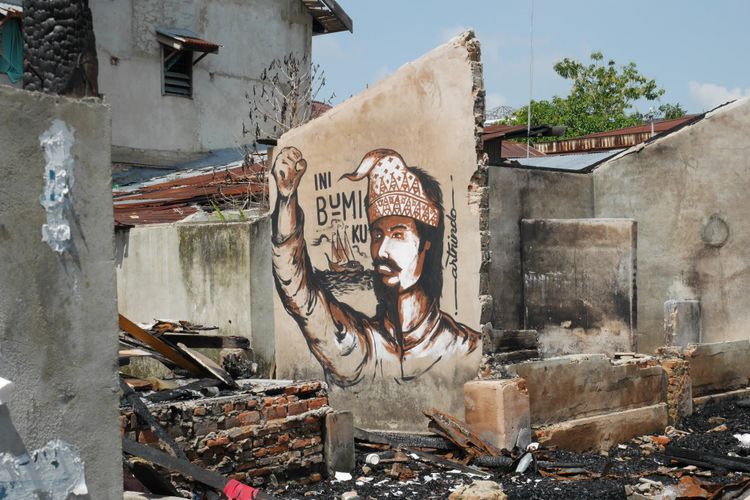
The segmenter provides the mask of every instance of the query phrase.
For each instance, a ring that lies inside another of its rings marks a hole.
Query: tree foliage
[[[663,88],[659,87],[654,79],[650,79],[640,73],[634,62],[619,66],[613,59],[605,62],[602,52],[592,52],[591,63],[587,65],[573,59],[565,58],[554,65],[555,72],[572,83],[570,94],[566,97],[553,96],[550,100],[531,101],[532,119],[531,126],[544,125],[563,125],[567,127],[565,137],[573,137],[641,124],[651,117],[634,110],[633,106],[636,101],[658,102],[665,92]],[[685,110],[678,104],[661,104],[653,110],[653,119],[669,119],[684,116]],[[524,106],[516,111],[505,123],[514,124],[527,124],[528,106]]]

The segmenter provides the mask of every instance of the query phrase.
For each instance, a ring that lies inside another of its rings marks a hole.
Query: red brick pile
[[[303,483],[320,480],[324,468],[323,435],[325,424],[325,414],[329,412],[327,392],[320,382],[274,383],[248,385],[230,395],[154,404],[148,408],[151,413],[184,451],[189,460],[198,466],[215,471],[239,481],[257,486],[272,482],[298,481]],[[125,437],[158,447],[158,439],[144,422],[128,408],[121,412],[121,431]]]

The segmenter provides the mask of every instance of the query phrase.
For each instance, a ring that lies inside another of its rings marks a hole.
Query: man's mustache
[[[391,259],[383,258],[374,258],[373,261],[373,265],[376,269],[382,265],[387,267],[394,272],[399,273],[402,269],[396,262]]]

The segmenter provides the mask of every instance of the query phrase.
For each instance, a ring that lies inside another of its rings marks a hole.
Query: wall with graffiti
[[[476,68],[466,44],[477,44],[469,34],[438,48],[312,122],[283,136],[272,157],[272,250],[275,287],[276,362],[278,378],[324,378],[330,384],[332,405],[353,410],[359,425],[382,428],[423,428],[422,411],[433,407],[461,415],[463,382],[476,377],[481,351],[479,328],[479,267],[481,260],[478,207],[470,202],[470,190],[477,165],[475,117]]]

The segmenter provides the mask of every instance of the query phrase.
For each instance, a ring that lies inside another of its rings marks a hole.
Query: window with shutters
[[[162,91],[164,95],[173,95],[192,98],[193,77],[193,51],[187,50],[176,50],[167,48],[162,46],[162,52],[163,72],[162,77],[163,87]]]

